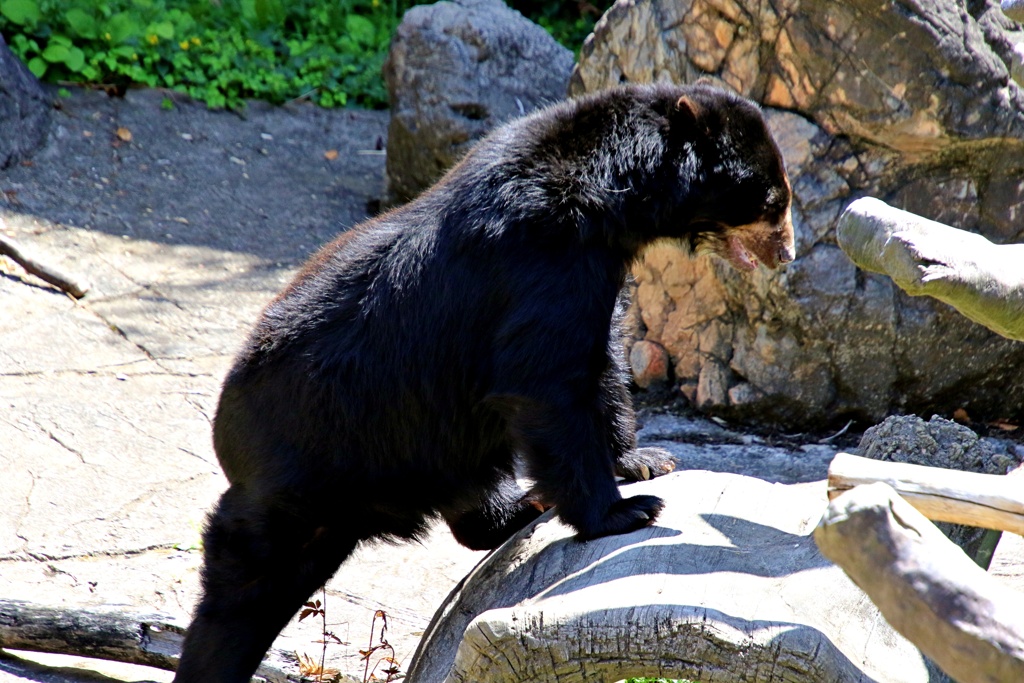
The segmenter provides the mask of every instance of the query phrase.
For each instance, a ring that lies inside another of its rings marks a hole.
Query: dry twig
[[[83,297],[90,287],[87,281],[61,272],[38,261],[25,253],[15,241],[0,234],[0,256],[7,256],[17,263],[29,273],[57,287],[77,299]]]

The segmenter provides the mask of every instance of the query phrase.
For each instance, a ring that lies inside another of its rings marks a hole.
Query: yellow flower
[[[188,40],[184,40],[179,43],[179,47],[183,50],[188,50],[190,46],[190,42]]]
[[[146,38],[147,42],[151,45],[156,45],[159,41],[159,37],[155,34],[149,34]]]
[[[378,8],[380,5],[380,0],[372,0],[372,7],[374,8]]]
[[[202,40],[198,37],[194,37],[192,38],[191,39],[191,43],[196,46],[198,46],[202,44]]]
[[[109,42],[112,40],[112,36],[110,32],[105,32],[103,36],[105,40]]]

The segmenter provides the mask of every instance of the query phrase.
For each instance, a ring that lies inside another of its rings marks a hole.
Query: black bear
[[[214,446],[230,486],[209,518],[204,537],[203,595],[188,632],[176,682],[247,682],[281,628],[362,540],[416,538],[439,515],[469,548],[493,548],[549,506],[584,539],[629,532],[655,521],[663,502],[655,496],[621,498],[614,475],[637,479],[671,470],[673,464],[664,450],[636,448],[634,418],[625,377],[616,313],[627,270],[647,245],[664,238],[722,256],[742,270],[792,261],[791,192],[781,157],[755,104],[706,86],[624,86],[562,103],[504,125],[484,139],[434,187],[409,204],[353,228],[322,249],[265,310],[225,381],[214,425]],[[529,493],[518,488],[513,471],[518,459],[536,484]]]

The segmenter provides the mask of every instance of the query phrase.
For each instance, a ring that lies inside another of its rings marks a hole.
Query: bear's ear
[[[695,125],[701,113],[699,105],[686,95],[682,95],[675,104],[676,113],[675,120],[688,125]]]

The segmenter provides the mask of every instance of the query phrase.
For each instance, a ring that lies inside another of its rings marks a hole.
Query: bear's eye
[[[784,187],[777,184],[771,184],[766,194],[764,206],[770,211],[783,212],[788,208],[790,200],[790,194],[788,187]]]

